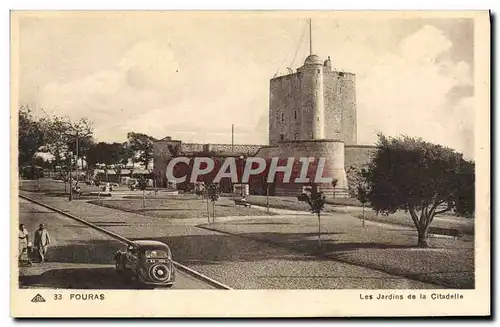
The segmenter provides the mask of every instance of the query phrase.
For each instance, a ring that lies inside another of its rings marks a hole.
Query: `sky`
[[[269,81],[276,73],[281,74],[289,67],[295,69],[301,66],[309,51],[306,13],[279,14],[275,13],[234,14],[220,13],[117,12],[81,13],[24,16],[19,19],[19,103],[33,107],[35,114],[67,116],[75,120],[86,117],[93,121],[96,141],[126,141],[126,134],[131,131],[145,133],[158,138],[169,136],[186,142],[207,143],[231,143],[231,124],[235,124],[235,144],[268,144]],[[415,136],[456,149],[470,158],[474,158],[474,58],[473,21],[468,19],[425,19],[366,16],[360,17],[323,15],[312,16],[313,52],[323,58],[330,56],[333,69],[356,73],[358,144],[374,144],[378,131],[390,136],[406,135]]]

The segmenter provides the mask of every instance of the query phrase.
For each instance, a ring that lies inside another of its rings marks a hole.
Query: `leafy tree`
[[[19,132],[18,147],[19,152],[18,157],[18,163],[20,168],[27,165],[32,164],[32,161],[35,155],[45,143],[45,132],[44,127],[41,121],[34,118],[29,107],[21,106],[21,107],[18,113],[19,125],[18,134]]]
[[[374,210],[387,213],[393,213],[400,209],[410,213],[411,218],[418,232],[418,246],[427,248],[427,233],[430,225],[436,215],[455,209],[456,211],[472,215],[474,210],[474,164],[464,159],[463,155],[449,148],[423,141],[422,139],[404,136],[400,138],[389,138],[380,134],[373,160],[369,165],[365,175],[368,186],[367,198]]]
[[[367,174],[367,170],[363,168],[359,170],[357,167],[353,166],[348,169],[347,173],[348,183],[348,190],[350,197],[355,198],[362,204],[362,217],[363,227],[365,227],[365,207],[368,201],[368,195],[370,191],[369,187],[370,187],[366,180]]]
[[[113,165],[114,170],[117,175],[118,180],[120,180],[122,170],[126,165],[130,159],[130,153],[126,147],[126,143],[119,143],[115,142],[106,146],[109,151],[105,158],[106,160],[105,164],[109,165]]]
[[[149,165],[153,159],[153,152],[154,142],[156,139],[148,135],[141,133],[130,132],[127,135],[128,142],[130,146],[130,148],[134,153],[133,160],[142,164],[147,170]]]
[[[333,198],[335,198],[336,188],[338,184],[338,180],[337,179],[333,179],[332,181],[333,193]]]
[[[219,185],[215,183],[211,183],[206,186],[207,193],[207,202],[209,199],[212,203],[213,209],[213,222],[215,222],[215,201],[217,201],[219,197],[220,193],[219,189]]]
[[[63,167],[69,170],[70,183],[71,181],[71,172],[74,166],[78,173],[78,161],[80,157],[80,141],[86,139],[91,138],[93,134],[92,122],[85,118],[79,120],[74,122],[68,117],[63,117],[53,116],[51,119],[47,120],[46,135],[46,143],[43,149],[54,156],[54,164],[61,166],[61,172],[63,175]],[[71,161],[74,154],[76,157],[76,165]],[[70,187],[70,201],[72,198],[72,187]],[[77,172],[77,178],[79,178],[78,174]],[[64,180],[66,184],[66,178]]]
[[[141,191],[142,189],[143,195],[143,208],[145,208],[145,191],[147,187],[147,180],[141,175],[138,180],[137,182],[137,186]]]
[[[457,195],[458,199],[455,204],[454,211],[459,216],[463,216],[469,218],[474,216],[475,210],[475,163],[470,161],[466,161],[462,163],[459,171],[458,184],[458,190]]]
[[[94,168],[96,165],[90,166],[88,160],[89,153],[94,145],[93,136],[89,135],[78,139],[78,142],[75,139],[69,139],[67,144],[68,150],[76,156],[78,152],[78,159],[79,157],[80,165],[83,169],[83,160],[85,160],[88,174],[90,174],[90,170]],[[76,148],[77,142],[78,144],[78,151]]]
[[[325,201],[325,197],[322,191],[318,191],[317,184],[313,184],[308,188],[306,189],[306,193],[298,197],[300,201],[304,201],[309,205],[311,213],[317,214],[318,219],[318,245],[321,246],[321,213],[324,208]]]

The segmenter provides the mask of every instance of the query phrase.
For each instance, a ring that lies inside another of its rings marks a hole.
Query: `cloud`
[[[235,125],[237,143],[266,143],[268,136],[269,81],[287,50],[277,40],[284,32],[263,36],[246,29],[225,30],[225,25],[216,30],[210,24],[193,36],[188,33],[175,36],[174,29],[168,30],[172,35],[131,36],[118,47],[109,39],[111,51],[102,44],[94,45],[94,36],[83,49],[95,51],[95,58],[106,58],[101,65],[82,65],[89,56],[81,55],[76,63],[70,61],[79,53],[68,56],[68,63],[62,63],[59,70],[49,69],[44,72],[49,83],[33,78],[34,97],[32,101],[49,112],[78,119],[85,116],[94,121],[95,135],[101,141],[114,141],[125,140],[127,132],[134,131],[146,133],[160,138],[168,135],[192,142],[230,142],[231,123]],[[404,134],[418,136],[471,154],[473,134],[473,73],[469,62],[451,60],[455,45],[443,31],[429,24],[404,37],[396,25],[360,27],[346,23],[343,33],[330,31],[316,47],[326,55],[331,54],[334,67],[352,71],[357,75],[358,143],[371,145],[376,139],[376,133],[380,131],[393,136]],[[44,67],[41,63],[52,60],[50,53],[28,67]],[[291,45],[298,40],[293,38],[287,41]]]
[[[473,130],[473,103],[470,97],[461,98],[455,94],[454,102],[448,97],[449,93],[472,84],[472,74],[470,65],[462,61],[456,63],[449,60],[443,60],[443,55],[452,49],[453,45],[440,30],[432,26],[426,26],[402,40],[394,53],[381,57],[374,65],[359,75],[357,86],[358,108],[358,135],[360,143],[373,143],[376,139],[376,132],[382,132],[387,135],[396,136],[403,134],[422,137],[427,140],[449,146],[470,155],[469,135]]]
[[[158,137],[179,135],[186,139],[185,131],[189,131],[192,135],[189,139],[200,142],[230,142],[231,123],[238,126],[238,142],[255,143],[255,126],[260,123],[261,116],[260,112],[267,110],[267,90],[268,77],[252,62],[241,63],[242,58],[226,62],[226,57],[211,65],[201,62],[194,61],[187,63],[177,59],[178,56],[170,46],[153,40],[144,40],[135,44],[125,52],[116,65],[107,70],[98,71],[82,78],[69,81],[53,81],[41,89],[37,96],[37,104],[52,111],[55,115],[67,115],[76,120],[87,115],[94,122],[95,134],[99,140],[107,141],[124,140],[128,131],[134,131],[146,133]],[[264,143],[268,140],[266,135],[258,141]]]

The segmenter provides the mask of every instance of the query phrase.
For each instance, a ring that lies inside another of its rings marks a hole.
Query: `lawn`
[[[334,261],[353,264],[370,268],[399,276],[452,288],[474,288],[474,243],[471,237],[456,240],[451,238],[430,238],[429,242],[432,247],[425,249],[416,248],[417,241],[416,232],[404,227],[383,227],[371,224],[367,224],[365,228],[361,227],[360,221],[346,214],[337,214],[322,219],[322,247],[318,248],[318,220],[312,217],[303,217],[257,218],[234,221],[219,222],[202,226],[208,229],[261,241],[284,247],[297,252],[324,257],[332,259],[332,269],[335,269]]]
[[[474,219],[469,219],[460,217],[456,217],[452,215],[443,215],[434,218],[430,228],[430,233],[443,234],[455,234],[455,231],[461,234],[474,235]],[[370,221],[394,224],[414,228],[414,224],[409,214],[402,211],[397,211],[396,213],[385,216],[376,214],[372,209],[366,207],[365,212],[365,219]],[[356,205],[349,205],[348,202],[356,202],[356,199],[335,199],[335,201],[329,199],[324,207],[324,213],[347,213],[357,218],[362,219],[362,208]],[[271,196],[269,199],[269,206],[273,208],[300,211],[308,211],[309,207],[306,203],[298,201],[296,197],[287,197]],[[264,207],[268,204],[265,196],[249,196],[247,202]],[[334,201],[337,204],[333,205]]]
[[[444,234],[454,235],[454,231],[458,232],[459,234],[474,235],[474,220],[472,219],[463,218],[448,216],[437,216],[433,220],[429,229],[429,233]],[[415,228],[414,224],[409,214],[402,211],[397,212],[388,216],[376,215],[373,211],[369,210],[365,215],[365,219],[374,222],[388,223]],[[351,211],[351,214],[358,218],[362,219],[363,215],[359,212]]]
[[[91,201],[90,203],[124,211],[160,218],[200,218],[207,217],[207,201],[199,197],[191,195],[180,195],[176,196],[168,196],[160,198],[149,197],[145,202],[146,206],[144,208],[142,197],[130,197],[126,199],[115,200]],[[262,210],[253,208],[246,208],[241,206],[237,206],[228,198],[221,197],[215,204],[215,211],[216,217],[241,216],[266,216],[273,215]],[[213,214],[213,208],[210,201],[208,207],[211,217]]]

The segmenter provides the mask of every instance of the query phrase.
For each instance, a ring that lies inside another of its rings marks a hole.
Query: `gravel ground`
[[[322,249],[318,249],[318,221],[312,216],[308,218],[303,216],[290,217],[270,218],[264,222],[260,219],[250,219],[231,222],[223,222],[204,225],[205,228],[242,236],[252,239],[264,241],[290,249],[299,253],[331,258],[344,262],[356,264],[397,275],[453,288],[474,288],[474,244],[472,238],[455,240],[451,238],[430,238],[431,248],[421,249],[413,247],[417,242],[416,232],[411,229],[397,226],[390,228],[368,223],[365,228],[361,227],[358,220],[348,215],[323,216],[321,227],[322,231]]]
[[[69,202],[65,199],[54,197],[45,197],[40,194],[28,194],[31,196],[60,209],[71,213],[129,238],[136,239],[143,238],[161,240],[170,245],[173,251],[174,259],[194,269],[235,288],[248,289],[433,289],[439,286],[392,275],[379,271],[336,261],[326,257],[321,258],[304,254],[292,249],[272,245],[243,237],[206,230],[185,224],[183,219],[169,220],[130,213],[93,205],[82,201]],[[260,217],[258,222],[265,223],[269,218]],[[206,219],[199,219],[199,223],[203,223]]]

